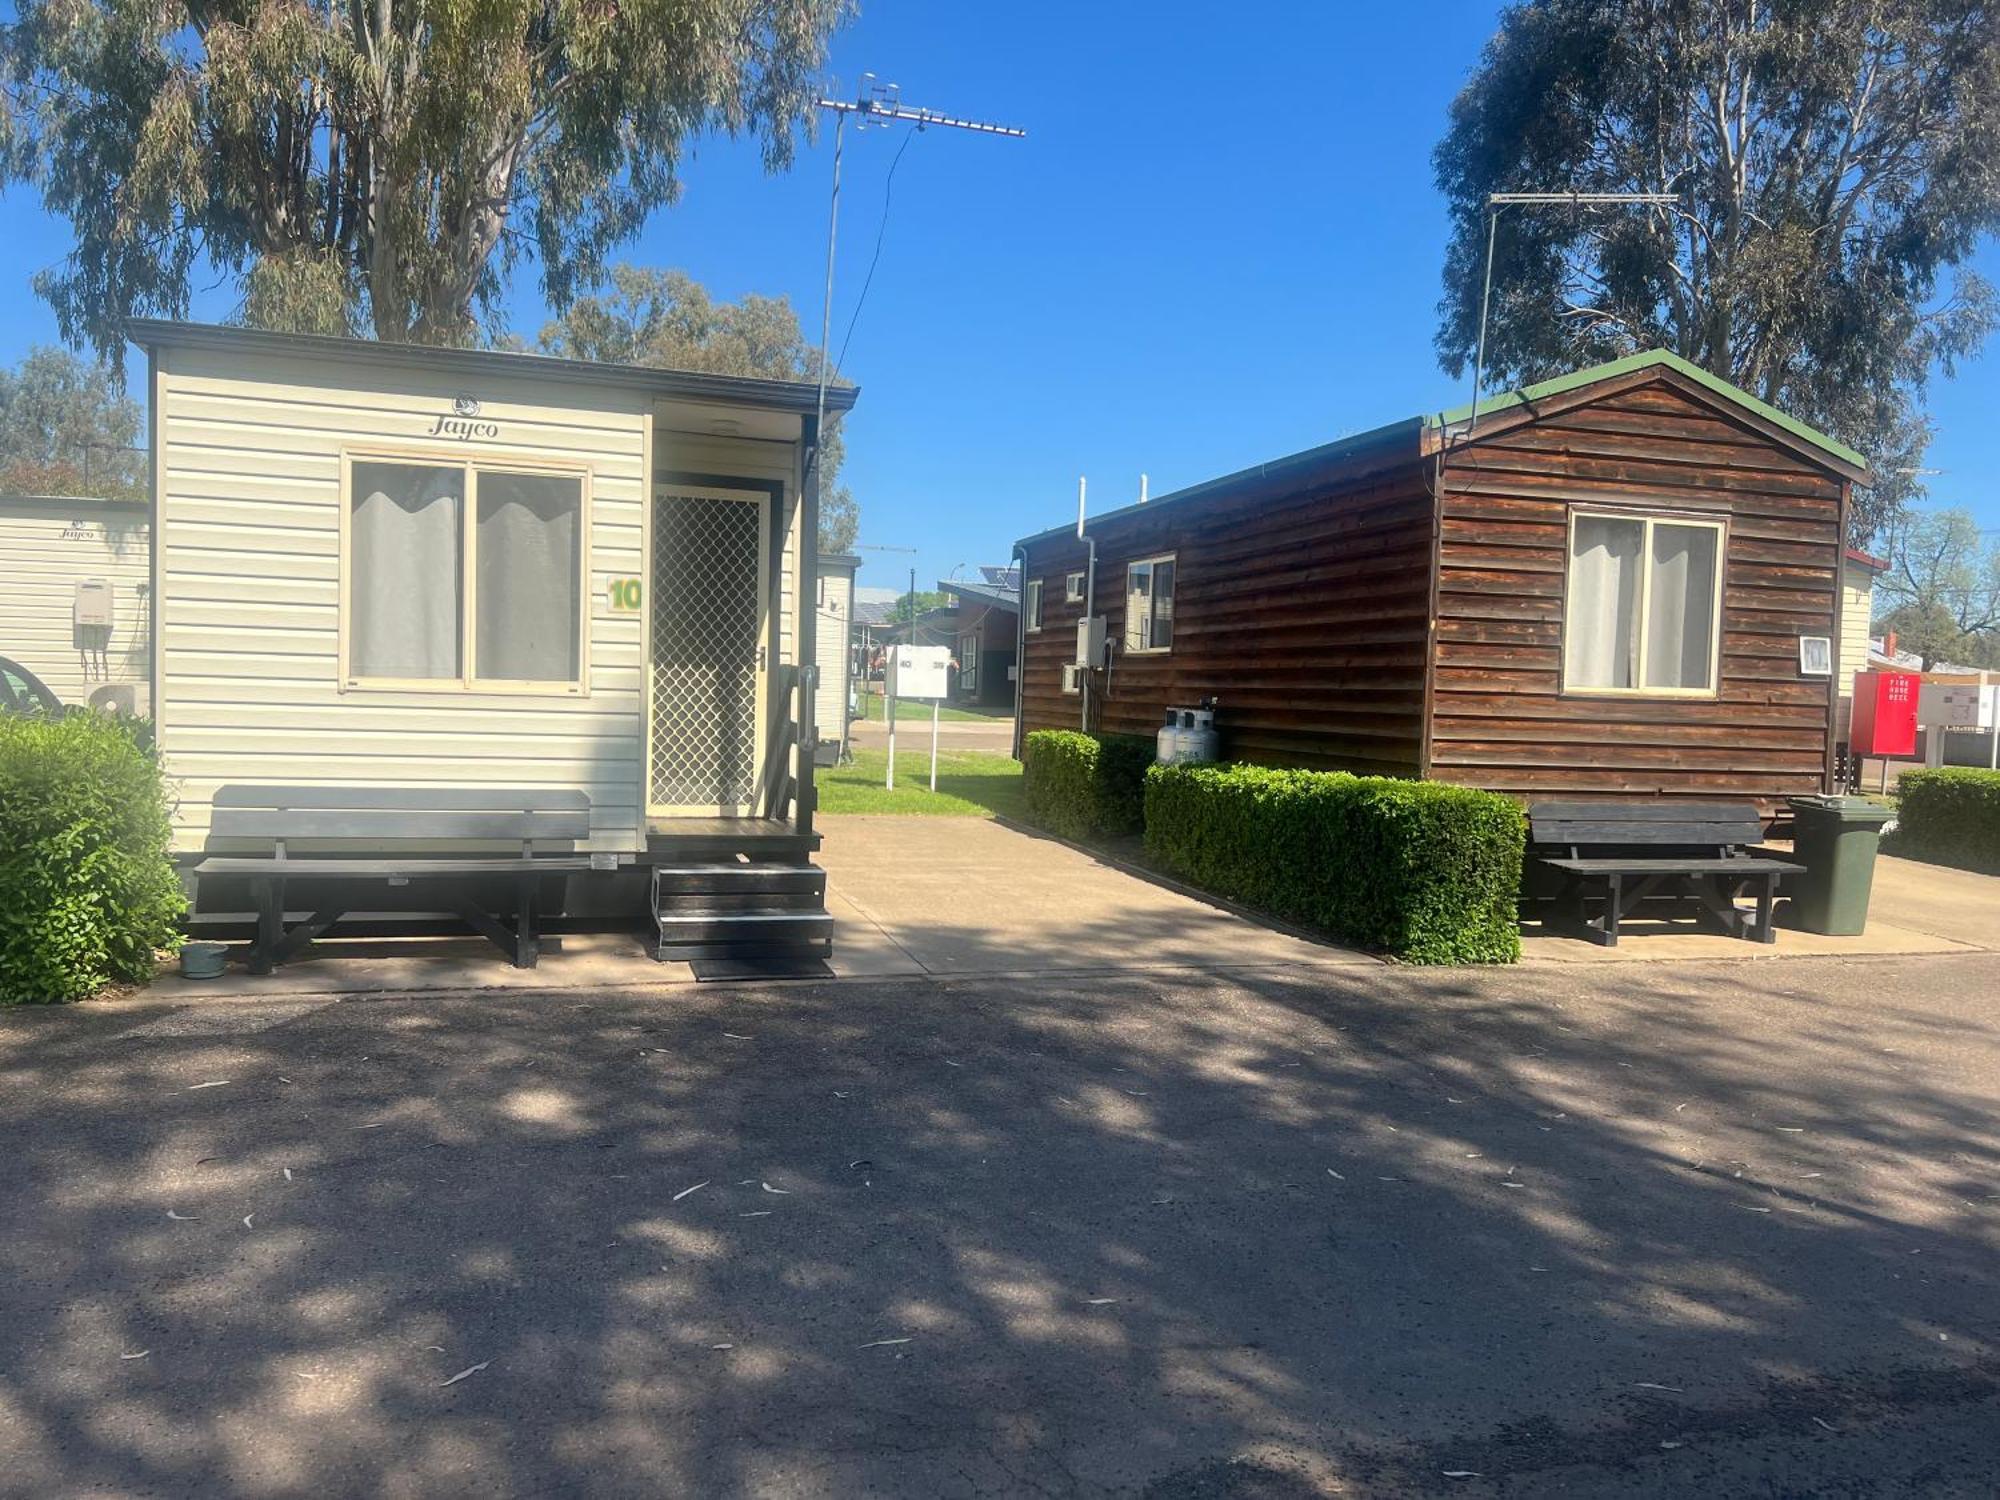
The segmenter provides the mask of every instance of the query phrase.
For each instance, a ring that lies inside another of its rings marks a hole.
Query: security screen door
[[[768,506],[763,494],[663,488],[655,492],[652,522],[649,814],[748,816],[755,813],[764,736],[768,595]]]

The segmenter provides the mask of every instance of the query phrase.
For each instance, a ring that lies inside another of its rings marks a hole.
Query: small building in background
[[[855,614],[854,599],[856,571],[861,559],[849,554],[820,554],[817,560],[816,608],[818,616],[817,637],[820,642],[819,684],[815,701],[816,736],[824,763],[830,746],[834,759],[845,759],[854,671],[854,651],[849,643]]]
[[[150,565],[148,510],[143,501],[0,494],[0,657],[19,663],[43,682],[65,706],[95,706],[142,714],[151,713]]]
[[[1005,707],[1013,702],[1019,637],[1020,597],[1018,574],[1012,568],[981,566],[978,580],[941,579],[938,588],[949,596],[954,605],[949,641],[957,667],[952,680],[952,702],[966,706]]]
[[[1848,742],[1852,714],[1855,676],[1870,666],[1871,628],[1875,579],[1890,566],[1887,561],[1849,546],[1844,555],[1841,578],[1840,657],[1837,667],[1840,697],[1837,712],[1836,738],[1843,747]]]

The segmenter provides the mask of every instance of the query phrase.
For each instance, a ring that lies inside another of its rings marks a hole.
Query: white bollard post
[[[940,706],[938,700],[933,699],[933,711],[931,729],[931,750],[929,790],[935,793],[937,789],[937,765],[938,759]]]

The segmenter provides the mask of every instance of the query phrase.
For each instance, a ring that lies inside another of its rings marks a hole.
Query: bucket
[[[228,946],[218,942],[198,941],[186,943],[180,951],[180,966],[183,977],[198,980],[220,978],[224,972]]]

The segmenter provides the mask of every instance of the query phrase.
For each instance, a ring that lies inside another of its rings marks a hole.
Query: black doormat
[[[695,958],[688,961],[697,982],[830,979],[836,976],[824,958],[773,957],[758,959],[734,958]]]

